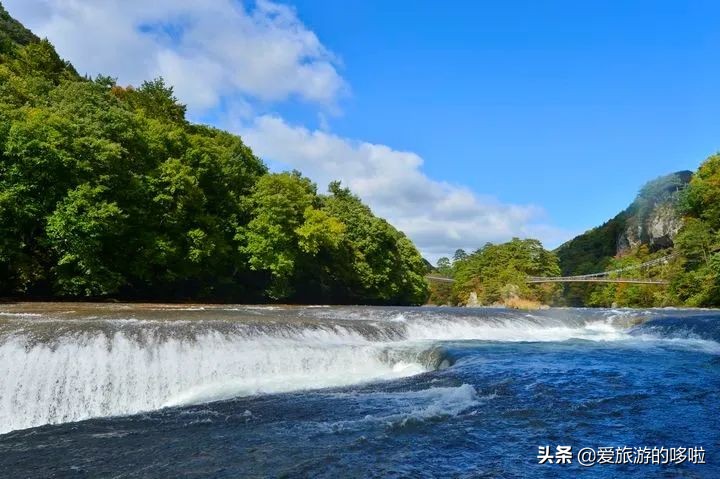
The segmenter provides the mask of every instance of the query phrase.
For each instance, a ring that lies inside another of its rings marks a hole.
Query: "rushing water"
[[[509,477],[720,477],[720,314],[711,311],[551,310],[530,313],[488,309],[327,307],[102,305],[64,303],[0,305],[0,477],[27,477]],[[706,464],[599,464],[586,468],[577,464],[538,464],[539,445],[583,447],[704,447]]]

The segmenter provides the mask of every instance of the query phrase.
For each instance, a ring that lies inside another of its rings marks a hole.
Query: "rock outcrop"
[[[692,173],[688,171],[683,171],[664,176],[650,182],[643,187],[635,200],[625,212],[625,229],[617,239],[616,248],[616,254],[620,255],[641,245],[647,245],[651,251],[672,247],[674,238],[682,226],[682,218],[677,204],[680,191],[686,186],[692,177]]]
[[[682,225],[682,217],[678,207],[678,200],[681,192],[689,182],[692,176],[691,171],[681,171],[653,180],[645,185],[631,205],[612,219],[600,226],[586,232],[559,247],[556,251],[563,274],[585,274],[601,271],[610,258],[623,254],[642,245],[647,245],[651,252],[672,247],[674,238]]]

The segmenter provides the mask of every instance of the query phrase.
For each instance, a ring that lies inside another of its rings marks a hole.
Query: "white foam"
[[[631,337],[610,323],[602,320],[584,324],[573,325],[553,324],[540,324],[529,321],[507,319],[500,321],[489,321],[483,322],[467,320],[421,321],[408,322],[407,333],[408,339],[417,340],[477,340],[511,342],[552,342],[579,339],[595,341],[613,341],[627,339]]]
[[[645,343],[650,346],[656,346],[695,351],[699,351],[707,354],[720,355],[720,345],[717,341],[703,339],[698,337],[692,337],[690,334],[685,337],[666,337],[658,336],[649,332],[648,334],[640,334],[632,336],[633,340],[640,343]]]
[[[458,387],[430,388],[425,390],[404,394],[404,400],[409,400],[417,404],[405,412],[387,417],[382,419],[392,424],[403,426],[409,422],[417,420],[422,421],[447,416],[454,417],[467,410],[480,404],[480,399],[476,390],[470,385],[464,384]]]
[[[396,412],[389,414],[369,414],[358,420],[345,420],[331,423],[317,424],[320,428],[333,430],[352,429],[360,423],[378,423],[391,427],[403,427],[411,423],[421,422],[448,417],[455,417],[465,413],[476,413],[472,409],[494,398],[494,395],[480,396],[474,387],[468,384],[463,384],[456,387],[435,387],[416,391],[344,393],[335,393],[331,397],[342,398],[351,397],[366,405],[377,404],[378,408],[384,411],[391,410]]]
[[[98,333],[77,335],[61,338],[52,344],[32,343],[29,337],[19,334],[6,337],[0,345],[0,432],[48,424],[68,422],[95,417],[130,414],[172,406],[206,402],[238,396],[349,385],[368,381],[408,376],[426,370],[418,363],[393,361],[391,355],[381,354],[387,344],[370,342],[357,333],[319,330],[305,332],[289,337],[258,335],[247,337],[210,331],[186,340],[169,337],[160,338],[146,330],[139,339],[122,330],[108,337]]]

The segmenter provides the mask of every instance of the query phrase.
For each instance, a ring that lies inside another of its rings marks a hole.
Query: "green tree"
[[[315,185],[297,172],[266,175],[260,179],[250,199],[253,209],[253,218],[238,234],[245,242],[242,250],[249,258],[251,269],[268,272],[272,279],[269,289],[270,296],[275,299],[289,299],[295,291],[294,285],[307,271],[304,267],[309,266],[322,250],[335,250],[340,246],[345,229],[344,224],[320,209],[320,199],[317,195]]]
[[[449,258],[445,257],[440,257],[437,262],[437,273],[448,276],[452,275],[453,270],[451,262]]]
[[[682,203],[686,216],[683,227],[675,239],[676,250],[680,257],[684,269],[672,278],[671,290],[682,301],[691,306],[720,306],[720,232],[720,155],[713,155],[702,164],[682,197]]]
[[[124,284],[125,279],[117,266],[124,261],[125,251],[113,249],[123,235],[125,215],[115,202],[106,200],[107,188],[100,186],[92,187],[86,183],[71,191],[48,218],[47,233],[50,247],[56,252],[59,258],[56,266],[57,290],[61,295],[88,296],[100,296],[115,292]]]
[[[467,253],[462,249],[457,249],[454,254],[453,257],[453,261],[456,262],[461,261],[467,258]]]
[[[344,282],[348,284],[353,296],[370,298],[370,302],[376,303],[419,304],[426,302],[428,294],[428,286],[424,278],[425,272],[425,264],[418,251],[406,237],[384,220],[374,216],[369,208],[347,189],[342,187],[339,182],[332,182],[329,187],[330,195],[324,200],[324,209],[346,225],[346,238],[345,257],[349,265],[344,274]]]

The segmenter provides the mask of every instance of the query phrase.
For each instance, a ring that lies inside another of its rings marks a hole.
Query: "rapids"
[[[339,434],[350,438],[371,437],[375,448],[388,435],[422,433],[418,441],[431,429],[460,421],[470,437],[483,430],[493,435],[483,421],[491,410],[510,436],[523,431],[535,440],[565,439],[573,434],[554,432],[548,422],[549,411],[530,412],[551,398],[557,385],[567,397],[543,407],[554,407],[574,397],[566,406],[571,412],[597,401],[598,408],[626,396],[642,406],[656,390],[647,387],[656,379],[642,376],[639,385],[628,379],[618,386],[612,372],[642,364],[647,368],[698,361],[718,365],[720,331],[717,313],[707,311],[558,309],[532,312],[492,309],[242,306],[192,306],[60,303],[0,305],[0,453],[20,454],[14,447],[28,441],[25,429],[42,443],[67,426],[74,432],[105,423],[110,429],[145,428],[145,421],[173,428],[221,427],[219,420],[261,428],[254,432],[265,438],[271,448],[289,449],[297,461],[309,455],[284,444],[293,435],[322,438]],[[689,386],[696,398],[706,398],[706,387],[719,382],[716,366],[698,385]],[[357,474],[405,470],[391,459],[386,470],[353,463]],[[256,466],[272,473],[292,467],[262,459]],[[297,414],[311,404],[319,411],[314,419]],[[229,468],[241,475],[254,475],[259,469]],[[537,450],[523,450],[521,460],[531,460]],[[284,418],[281,423],[266,423],[273,416]],[[710,447],[719,436],[704,436]],[[699,400],[708,415],[714,407]],[[660,363],[646,363],[650,357],[663,358]],[[512,397],[516,398],[498,410],[493,409]],[[92,470],[101,475],[103,469],[97,463]],[[545,436],[530,428],[544,427]],[[431,453],[434,447],[428,442],[425,453]],[[626,415],[623,405],[615,414]],[[245,434],[233,429],[230,436]],[[459,473],[451,467],[440,470]]]

